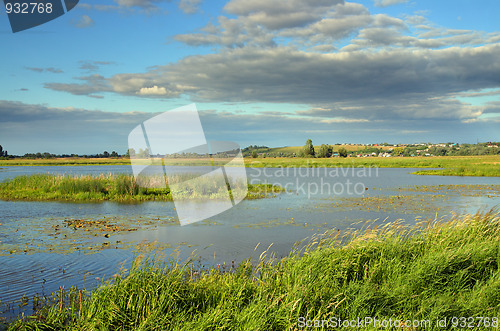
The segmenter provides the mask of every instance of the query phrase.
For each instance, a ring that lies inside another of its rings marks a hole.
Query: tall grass
[[[308,320],[330,320],[334,318],[348,320],[370,317],[380,320],[431,320],[431,329],[442,329],[435,326],[436,319],[459,317],[498,317],[500,313],[500,215],[491,211],[472,215],[458,216],[446,222],[430,220],[409,228],[397,223],[341,235],[335,231],[329,232],[309,243],[305,249],[294,248],[288,257],[278,260],[263,256],[259,261],[244,261],[234,268],[201,270],[190,261],[183,264],[169,259],[165,264],[153,259],[138,260],[131,270],[104,284],[83,300],[81,307],[69,301],[64,308],[59,304],[45,307],[32,317],[17,320],[9,326],[11,330],[25,329],[108,330],[292,330],[300,328],[299,317]],[[368,325],[367,330],[377,329]]]
[[[355,157],[343,158],[262,158],[255,159],[249,158],[245,159],[246,166],[257,167],[356,167],[364,166],[369,167],[404,168],[446,168],[443,170],[426,170],[416,173],[420,175],[447,175],[470,176],[500,176],[500,155],[486,155],[482,156],[450,156],[428,157],[397,157],[383,158],[375,157],[359,158]],[[74,165],[107,165],[130,164],[129,158],[111,159],[98,159],[76,158],[74,159],[59,159],[37,160],[22,159],[0,160],[0,166]],[[206,159],[188,159],[189,165],[206,165]],[[186,165],[186,160],[179,160],[170,165]],[[223,165],[226,163],[215,160],[214,165]]]
[[[418,171],[413,174],[421,175],[430,175],[453,176],[467,176],[490,177],[500,177],[500,164],[484,164],[482,165],[464,165],[456,167],[449,168],[436,170],[428,170]]]
[[[495,155],[491,156],[451,156],[429,157],[392,157],[388,158],[376,157],[356,158],[358,157],[340,158],[270,158],[246,159],[246,165],[250,167],[356,167],[404,168],[444,168],[440,170],[424,170],[414,173],[421,175],[443,175],[466,176],[500,176],[500,155]]]
[[[64,158],[42,159],[33,159],[17,158],[5,160],[0,160],[0,166],[57,166],[61,165],[68,166],[96,165],[130,165],[130,160],[128,157],[114,158],[90,158],[76,157],[74,158]]]
[[[102,174],[98,176],[84,175],[75,176],[65,175],[36,174],[15,177],[0,183],[0,199],[11,200],[56,201],[90,202],[109,201],[125,202],[144,201],[172,201],[171,189],[166,185],[164,177],[154,176],[140,177],[140,183],[136,182],[135,176],[124,174]],[[177,188],[176,198],[201,198],[195,195],[203,192],[203,198],[213,198],[228,197],[220,192],[227,192],[224,186],[217,185],[209,178],[202,180],[196,181],[197,188],[188,183]],[[252,199],[268,197],[283,190],[279,186],[263,185],[249,185],[247,198]],[[179,175],[177,180],[188,179],[193,177],[186,175]],[[240,192],[241,188],[236,187]],[[229,191],[230,195],[234,193]]]

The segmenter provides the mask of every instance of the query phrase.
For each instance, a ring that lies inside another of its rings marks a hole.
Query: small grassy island
[[[111,175],[102,175],[97,176],[85,175],[74,176],[68,175],[37,174],[26,176],[19,176],[0,183],[0,199],[7,200],[46,201],[91,202],[111,201],[122,202],[165,201],[172,201],[172,196],[169,187],[163,188],[146,188],[140,187],[133,176],[125,174]],[[284,190],[280,187],[269,184],[249,184],[246,199],[252,199],[270,197]],[[216,199],[220,196],[218,191],[208,196]]]
[[[381,228],[373,228],[343,235],[331,230],[310,243],[305,250],[293,250],[288,257],[278,260],[263,258],[259,261],[245,260],[237,266],[224,266],[205,269],[195,266],[193,262],[180,263],[170,260],[167,264],[139,256],[131,270],[118,275],[92,292],[74,288],[57,292],[31,316],[16,320],[8,326],[10,330],[249,330],[295,330],[318,320],[321,326],[314,329],[328,329],[345,320],[374,319],[362,329],[372,330],[379,329],[375,321],[390,320],[402,323],[417,321],[419,326],[411,325],[408,329],[442,330],[435,321],[447,318],[449,325],[460,322],[460,317],[472,317],[476,324],[498,326],[500,313],[500,215],[491,211],[483,214],[458,216],[444,223],[430,220],[409,228],[399,224],[389,224]]]

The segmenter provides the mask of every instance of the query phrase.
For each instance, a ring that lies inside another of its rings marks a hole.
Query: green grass
[[[74,158],[64,158],[42,159],[33,159],[17,158],[5,160],[0,160],[0,166],[71,166],[94,165],[130,165],[130,159],[125,157],[117,158],[82,158],[76,157]]]
[[[459,166],[451,168],[442,169],[436,170],[426,170],[414,172],[414,174],[423,175],[430,175],[453,176],[477,176],[496,177],[500,176],[500,164],[484,164],[480,165],[464,166]]]
[[[359,158],[355,157],[341,158],[266,158],[250,159],[246,160],[246,165],[250,167],[370,167],[393,168],[445,168],[441,170],[423,170],[414,173],[421,175],[444,175],[467,176],[500,176],[500,155],[494,155],[492,156],[451,156],[429,157],[393,157],[385,158],[373,157]]]
[[[450,156],[428,157],[397,157],[383,158],[375,157],[359,158],[355,157],[341,158],[261,158],[254,159],[246,157],[245,162],[246,166],[253,167],[372,167],[395,168],[444,168],[441,170],[425,170],[416,172],[415,174],[424,175],[482,176],[500,176],[500,155],[489,155],[485,156]],[[48,165],[56,166],[61,165],[130,165],[130,160],[126,158],[114,159],[97,159],[71,158],[69,159],[58,159],[36,160],[22,159],[0,160],[0,166],[25,166]],[[179,160],[169,160],[169,165],[185,165],[187,161],[191,165],[206,165],[206,159],[181,159]],[[224,161],[214,160],[215,165],[223,165]],[[296,147],[283,147],[288,150]]]
[[[431,320],[430,330],[443,330],[435,326],[436,319],[468,317],[500,317],[500,215],[491,211],[483,214],[458,216],[446,222],[427,221],[410,228],[394,223],[383,227],[354,232],[342,236],[334,232],[309,244],[305,251],[293,250],[288,257],[278,260],[243,261],[237,268],[201,270],[191,262],[179,263],[169,259],[166,265],[152,259],[137,260],[130,272],[121,274],[112,281],[107,282],[81,300],[76,288],[67,292],[61,305],[61,293],[54,294],[54,304],[41,307],[36,314],[13,322],[9,330],[249,330],[293,330],[299,327],[299,318],[310,320],[328,320],[333,317],[348,320],[370,317],[380,320]],[[366,330],[379,329],[369,325]]]
[[[124,174],[114,175],[102,175],[97,176],[83,175],[78,176],[62,175],[38,174],[26,176],[19,176],[0,183],[0,199],[7,200],[48,201],[93,202],[107,201],[126,202],[157,201],[172,201],[172,195],[169,187],[163,188],[146,188],[140,187],[133,176]],[[189,198],[204,198],[217,199],[223,197],[226,191],[224,187],[217,186],[210,180],[198,181],[199,187],[186,186],[185,190],[179,193],[178,197]],[[283,190],[279,187],[268,184],[248,185],[247,199],[263,198],[271,196]],[[193,192],[197,193],[201,191],[204,196],[194,196]],[[158,178],[148,177],[153,179],[158,181]],[[234,193],[230,190],[230,194]]]

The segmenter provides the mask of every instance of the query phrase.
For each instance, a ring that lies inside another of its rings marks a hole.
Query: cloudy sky
[[[243,146],[253,144],[273,146],[302,145],[310,137],[314,143],[382,143],[500,141],[500,6],[497,0],[369,0],[349,2],[342,0],[81,0],[77,7],[63,16],[33,29],[12,34],[4,8],[0,12],[1,63],[0,98],[0,144],[12,154],[33,152],[70,153],[126,152],[128,134],[135,126],[159,113],[196,102],[208,140],[232,140]]]

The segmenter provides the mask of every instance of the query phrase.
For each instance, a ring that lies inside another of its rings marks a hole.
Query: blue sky
[[[394,0],[343,1],[339,0],[139,0],[82,1],[67,14],[43,25],[12,34],[5,10],[0,11],[1,62],[0,99],[0,144],[12,154],[33,152],[70,153],[97,153],[105,150],[123,153],[127,148],[127,134],[139,123],[159,113],[196,102],[208,140],[232,140],[243,146],[253,144],[273,146],[302,145],[310,137],[315,144],[354,143],[467,142],[500,141],[500,7],[495,0],[416,1]]]

